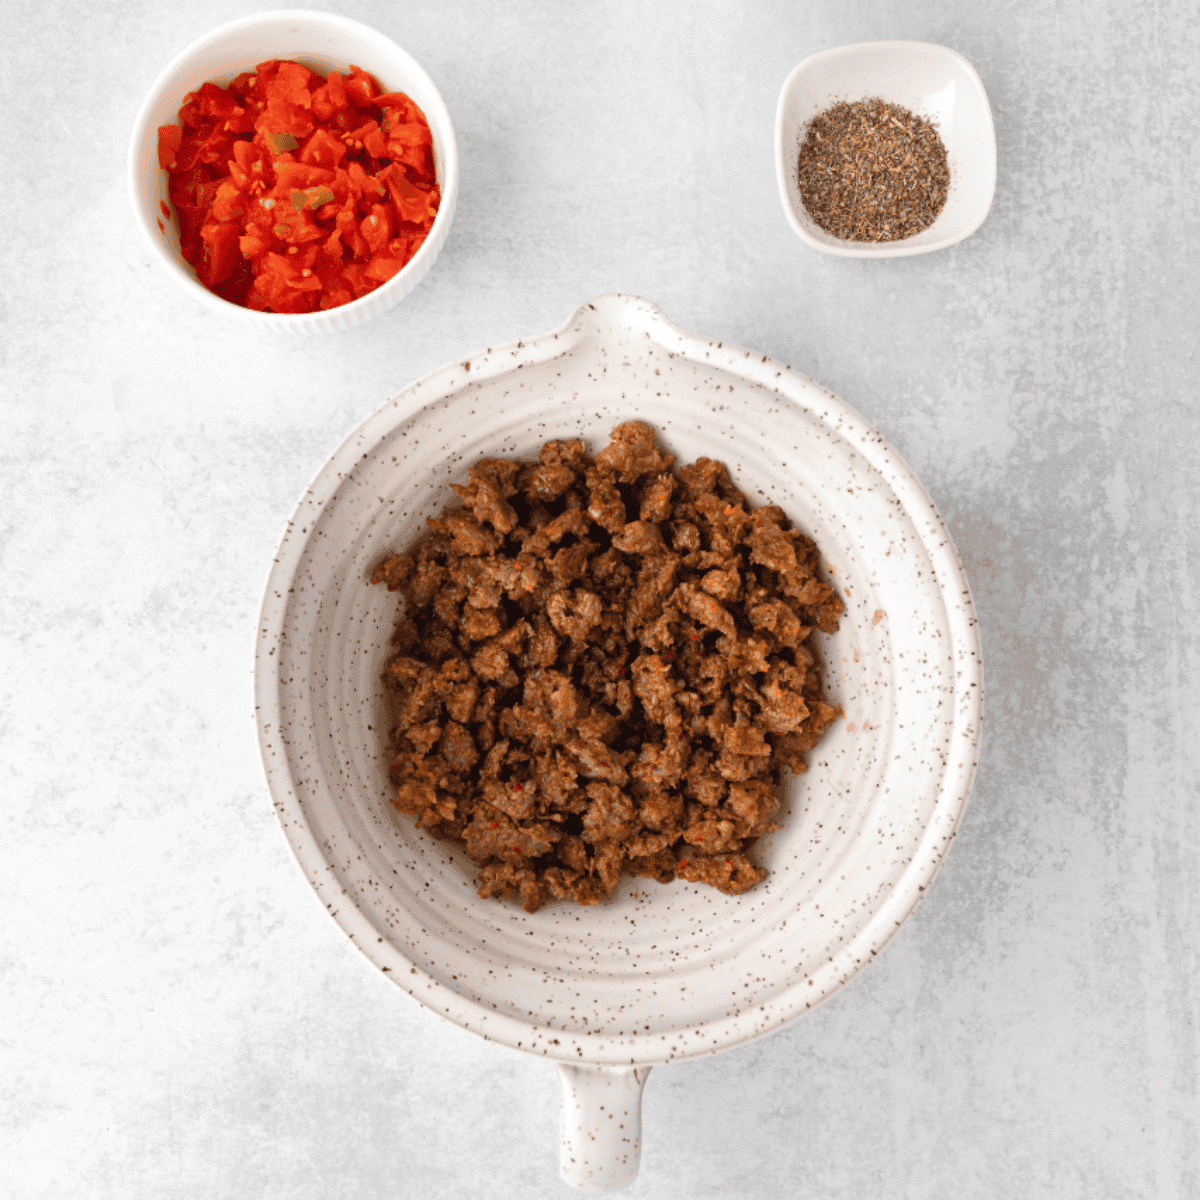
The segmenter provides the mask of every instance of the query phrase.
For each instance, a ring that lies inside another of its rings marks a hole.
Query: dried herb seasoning
[[[818,226],[835,237],[851,241],[874,242],[896,241],[913,236],[930,226],[945,204],[950,181],[946,150],[934,125],[900,106],[873,98],[854,102],[840,102],[817,116],[810,125],[798,157],[798,183],[804,207]]]

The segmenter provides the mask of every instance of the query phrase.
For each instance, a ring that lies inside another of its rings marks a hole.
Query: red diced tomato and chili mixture
[[[293,61],[270,60],[239,76],[226,89],[209,82],[185,97],[179,116],[182,124],[158,127],[158,163],[169,172],[169,195],[179,219],[181,252],[205,287],[228,301],[259,311],[301,313],[337,307],[367,294],[397,274],[415,254],[432,228],[441,199],[435,173],[431,130],[422,112],[405,93],[384,93],[374,77],[352,65],[347,76],[334,72],[325,79]]]

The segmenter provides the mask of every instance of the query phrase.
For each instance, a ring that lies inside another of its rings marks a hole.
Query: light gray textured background
[[[302,488],[343,435],[387,395],[451,358],[558,326],[579,302],[612,290],[644,295],[680,326],[779,358],[831,388],[878,426],[915,468],[946,518],[970,573],[983,631],[988,705],[981,768],[960,836],[929,898],[873,967],[821,1009],[773,1037],[713,1058],[654,1070],[645,1093],[643,1173],[629,1196],[662,1198],[1189,1197],[1200,1196],[1198,980],[1198,410],[1200,302],[1200,18],[1193,3],[1087,0],[1034,3],[483,3],[333,5],[393,36],[422,62],[443,92],[461,141],[463,190],[449,243],[430,276],[400,308],[358,332],[297,344],[246,332],[199,308],[152,262],[132,222],[123,174],[137,105],[165,62],[196,37],[254,5],[9,0],[1,12],[4,203],[0,409],[0,1195],[30,1199],[569,1197],[556,1178],[557,1087],[552,1068],[444,1025],[374,973],[321,913],[276,827],[258,763],[250,688],[255,616],[275,541]],[[787,227],[775,191],[771,138],[776,95],[792,66],[819,49],[887,37],[947,43],[976,65],[993,103],[1000,152],[996,204],[981,231],[949,251],[880,263],[829,258],[806,249]]]

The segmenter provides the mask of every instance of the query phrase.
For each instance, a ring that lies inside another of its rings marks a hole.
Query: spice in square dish
[[[837,104],[816,116],[809,126],[798,156],[798,184],[803,205],[814,222],[829,234],[842,239],[861,242],[889,242],[912,237],[931,225],[946,202],[950,179],[946,149],[935,127],[927,120],[898,105],[874,98]]]

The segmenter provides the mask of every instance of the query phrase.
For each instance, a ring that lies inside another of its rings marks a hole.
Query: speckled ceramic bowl
[[[975,771],[982,707],[980,645],[967,584],[946,529],[921,485],[880,435],[830,393],[769,358],[682,333],[644,300],[609,296],[584,305],[554,333],[470,356],[408,387],[367,418],[335,452],[298,505],[276,554],[259,623],[256,683],[260,740],[275,808],[300,866],[328,911],[374,965],[421,1002],[466,1030],[559,1063],[564,1085],[564,1176],[578,1186],[607,1191],[636,1175],[640,1088],[648,1066],[723,1050],[779,1028],[834,994],[881,950],[922,898],[953,839]],[[380,677],[398,612],[398,597],[366,581],[380,556],[411,541],[446,503],[471,462],[486,454],[530,457],[550,437],[581,436],[598,450],[616,424],[633,418],[649,420],[678,459],[720,458],[755,502],[775,502],[815,538],[847,605],[839,634],[818,638],[830,692],[846,713],[813,754],[807,775],[786,785],[784,827],[757,851],[770,877],[740,898],[699,886],[628,879],[598,908],[550,903],[531,916],[516,905],[478,899],[476,871],[465,855],[425,835],[393,810],[382,736],[389,723]]]
[[[336,14],[304,10],[280,10],[239,18],[212,31],[183,50],[162,72],[145,99],[135,121],[128,154],[128,181],[135,219],[156,259],[195,300],[227,319],[296,338],[349,329],[375,318],[404,299],[427,274],[445,243],[454,214],[458,184],[458,151],[449,112],[430,77],[404,49],[375,29]],[[157,130],[160,125],[179,124],[178,113],[185,95],[209,80],[226,87],[237,75],[270,58],[297,60],[324,77],[335,70],[345,74],[353,63],[374,76],[385,89],[404,91],[420,106],[430,124],[441,203],[431,232],[407,265],[379,288],[348,304],[314,313],[288,314],[255,311],[227,301],[205,288],[180,252],[178,218],[162,221],[160,205],[170,206],[168,172],[158,167]]]

